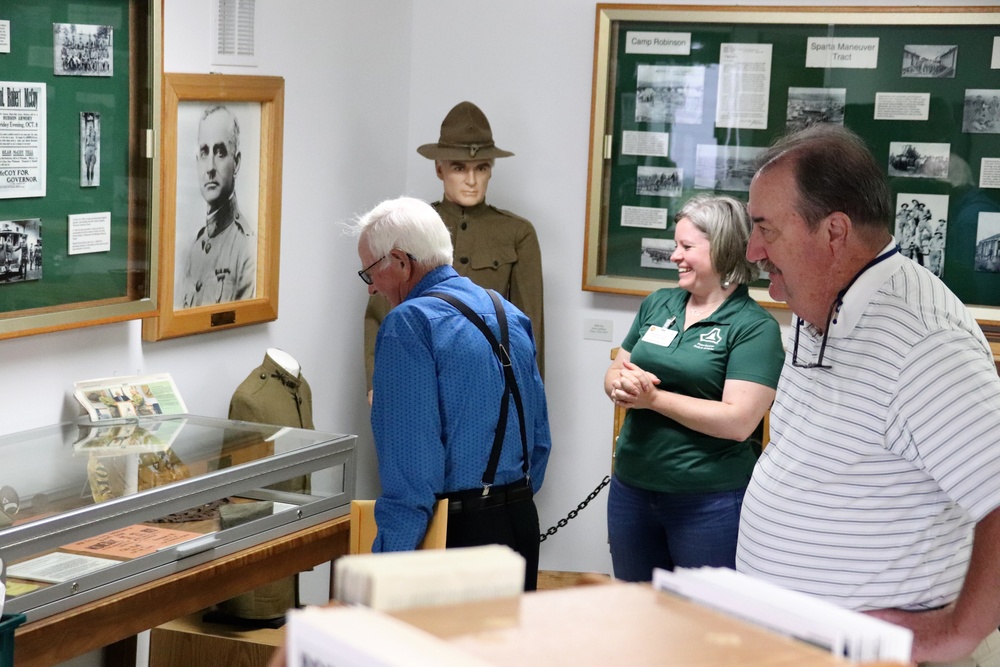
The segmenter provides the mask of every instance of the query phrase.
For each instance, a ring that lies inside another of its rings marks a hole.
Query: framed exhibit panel
[[[938,275],[970,308],[989,334],[1000,335],[1000,7],[897,7],[893,8],[648,6],[601,4],[597,6],[583,290],[643,295],[677,282],[677,267],[671,263],[675,214],[691,196],[702,193],[728,194],[746,202],[757,154],[785,132],[820,122],[844,124],[862,136],[885,169],[897,208],[894,232],[903,252]],[[767,295],[765,279],[752,285],[753,297],[766,305],[778,306]]]
[[[143,335],[148,340],[157,340],[269,321],[277,319],[278,295],[284,80],[280,77],[182,74],[163,75],[162,189],[159,301],[158,316],[144,320]]]
[[[151,314],[156,306],[157,193],[152,186],[159,170],[152,154],[152,139],[158,123],[161,28],[161,3],[155,0],[40,0],[5,4],[0,15],[0,339],[138,318]]]

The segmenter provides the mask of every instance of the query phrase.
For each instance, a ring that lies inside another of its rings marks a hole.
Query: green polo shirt
[[[754,382],[773,388],[777,386],[784,356],[779,325],[774,318],[752,299],[745,285],[740,285],[712,315],[684,330],[685,307],[690,294],[679,288],[657,290],[644,300],[629,332],[622,343],[622,348],[630,352],[632,363],[660,378],[659,389],[709,400],[721,400],[725,381],[730,379]],[[627,413],[617,442],[615,472],[621,480],[632,486],[653,491],[676,493],[704,493],[744,488],[748,483],[756,458],[749,441],[739,442],[709,436],[690,429],[652,410],[635,408]],[[662,326],[675,317],[669,328],[679,332],[668,347],[641,340],[651,325]]]

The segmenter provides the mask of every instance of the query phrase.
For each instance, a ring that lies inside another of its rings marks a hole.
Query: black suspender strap
[[[509,398],[513,397],[518,416],[523,460],[522,469],[530,485],[530,469],[524,413],[521,395],[515,377],[509,352],[509,333],[506,314],[499,296],[492,290],[487,290],[494,306],[502,340],[497,339],[484,320],[463,302],[455,297],[444,293],[429,292],[424,295],[440,298],[453,306],[458,310],[483,333],[500,363],[504,377],[504,392],[501,400],[500,411],[488,464],[482,479],[484,496],[488,495],[494,481],[504,440],[509,409]]]

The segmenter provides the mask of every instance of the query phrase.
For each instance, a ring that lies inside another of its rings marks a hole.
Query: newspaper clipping
[[[28,197],[44,197],[46,193],[46,88],[44,83],[0,82],[0,199]]]

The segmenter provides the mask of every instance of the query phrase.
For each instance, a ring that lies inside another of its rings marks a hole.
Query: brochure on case
[[[7,577],[52,583],[64,583],[114,565],[119,561],[91,556],[54,552],[40,557],[12,565],[7,568]]]
[[[115,377],[76,382],[74,386],[74,395],[83,407],[92,422],[134,421],[140,418],[162,415],[184,414],[188,411],[172,378],[168,373],[155,375]]]
[[[137,524],[105,533],[94,537],[65,545],[62,550],[72,552],[127,560],[147,555],[168,547],[190,540],[203,537],[203,533],[142,524]]]

